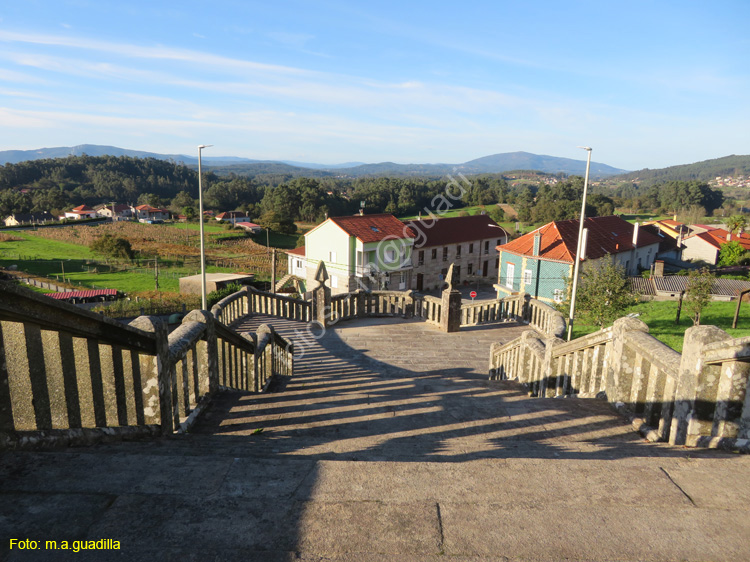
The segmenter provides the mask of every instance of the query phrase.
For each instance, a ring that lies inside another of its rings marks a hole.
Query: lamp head
[[[214,145],[199,145],[198,148],[200,150],[204,148],[212,147]]]
[[[586,150],[590,152],[592,149],[591,147],[583,146],[578,146],[578,148]]]

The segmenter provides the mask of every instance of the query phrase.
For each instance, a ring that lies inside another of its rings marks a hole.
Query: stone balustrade
[[[262,326],[256,334],[237,334],[208,312],[196,310],[190,312],[169,336],[165,324],[155,317],[142,316],[127,325],[11,285],[4,285],[0,294],[0,448],[33,446],[43,443],[87,443],[103,439],[163,434],[187,429],[209,399],[220,387],[261,391],[273,375],[293,374],[293,346],[267,326]]]
[[[515,379],[527,385],[532,395],[542,397],[557,397],[575,395],[582,397],[602,396],[630,417],[635,427],[650,440],[666,441],[679,445],[750,449],[750,399],[746,391],[750,372],[750,338],[735,339],[714,326],[695,326],[686,331],[682,355],[648,334],[648,327],[641,321],[631,318],[621,318],[610,327],[567,343],[555,336],[528,331],[510,343],[492,345],[489,368],[491,379]]]

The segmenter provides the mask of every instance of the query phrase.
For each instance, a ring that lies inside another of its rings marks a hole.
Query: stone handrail
[[[566,322],[564,316],[558,311],[552,307],[542,302],[527,295],[522,296],[527,302],[524,312],[524,320],[543,334],[562,338],[566,330]]]
[[[168,335],[165,324],[155,317],[142,316],[125,325],[66,303],[52,300],[9,284],[0,293],[0,448],[33,446],[41,444],[85,443],[125,436],[165,435],[188,428],[212,394],[221,386],[245,390],[262,390],[273,375],[291,375],[293,371],[293,347],[269,327],[261,327],[257,334],[241,336],[204,311],[192,310],[178,328]]]
[[[490,379],[515,379],[527,385],[534,396],[547,397],[577,395],[582,397],[601,396],[630,417],[635,427],[650,440],[668,441],[672,444],[699,446],[747,448],[750,437],[750,411],[746,391],[750,369],[750,338],[735,339],[714,326],[696,326],[686,331],[682,355],[652,337],[644,323],[632,318],[621,318],[611,327],[569,342],[550,335],[544,339],[537,333],[528,330],[521,337],[503,345],[493,344],[490,355]]]
[[[252,287],[248,286],[239,291],[240,297],[246,300],[245,310],[248,315],[257,314],[262,314],[282,318],[307,322],[312,321],[312,307],[310,302],[282,295],[258,290]],[[237,293],[226,298],[234,297]]]
[[[415,298],[414,316],[422,319],[429,323],[437,326],[441,326],[442,304],[442,299],[428,295],[426,295]]]

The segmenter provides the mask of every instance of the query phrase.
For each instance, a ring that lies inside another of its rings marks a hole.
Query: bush
[[[130,243],[127,239],[113,236],[109,234],[105,234],[92,242],[89,247],[93,252],[116,258],[132,259],[134,254]]]
[[[243,287],[242,285],[234,283],[227,286],[221,289],[212,292],[207,295],[207,304],[208,310],[211,310],[214,305],[224,298],[242,289]]]

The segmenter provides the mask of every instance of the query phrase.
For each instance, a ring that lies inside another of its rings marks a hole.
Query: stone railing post
[[[273,376],[274,372],[273,364],[274,360],[274,331],[273,327],[267,324],[263,324],[256,329],[256,345],[254,361],[255,381],[255,391],[260,392],[268,381]],[[262,362],[263,368],[262,372],[259,372],[258,365]]]
[[[203,353],[199,353],[199,380],[207,382],[207,388],[209,393],[213,393],[218,390],[219,382],[218,351],[218,347],[215,326],[215,321],[212,315],[200,310],[193,310],[183,319],[182,323],[191,322],[198,322],[206,324],[204,339],[204,349]]]
[[[612,359],[607,368],[605,389],[609,403],[626,402],[630,399],[630,391],[636,367],[635,358],[626,348],[625,341],[625,336],[627,332],[635,331],[648,332],[648,328],[645,323],[634,318],[623,317],[615,321],[612,328]]]
[[[545,353],[538,386],[535,390],[538,397],[555,397],[555,388],[552,388],[548,395],[549,382],[553,379],[553,355],[554,347],[559,344],[564,342],[564,340],[554,335],[546,337],[544,341],[545,347]]]
[[[358,289],[355,293],[355,309],[354,316],[360,318],[366,316],[365,307],[365,303],[366,293],[362,289]]]
[[[454,264],[451,264],[446,277],[446,282],[448,286],[442,293],[440,327],[443,332],[456,332],[460,330],[461,314],[461,292],[453,287],[458,284],[454,270]]]
[[[726,332],[714,326],[695,326],[686,330],[675,395],[675,399],[669,440],[672,445],[695,445],[690,441],[702,435],[710,436],[714,417],[716,389],[720,382],[721,365],[706,365],[703,356],[703,349],[711,343],[733,339]]]
[[[531,297],[528,293],[524,293],[519,296],[519,303],[520,307],[521,317],[525,322],[530,323],[531,321],[531,310],[530,303]]]
[[[312,291],[312,316],[311,321],[319,323],[323,327],[327,327],[331,308],[331,289],[324,284],[328,277],[324,262],[320,261],[314,279],[319,284]]]
[[[415,308],[414,295],[414,291],[408,290],[404,299],[404,318],[408,319],[414,317]]]
[[[172,401],[174,378],[174,365],[169,365],[169,344],[166,324],[156,317],[141,316],[132,321],[129,325],[146,332],[154,333],[156,342],[156,356],[141,354],[140,359],[141,374],[144,379],[143,388],[143,397],[144,411],[146,423],[157,418],[156,413],[158,409],[162,435],[170,435],[174,432],[173,417],[174,405]]]

